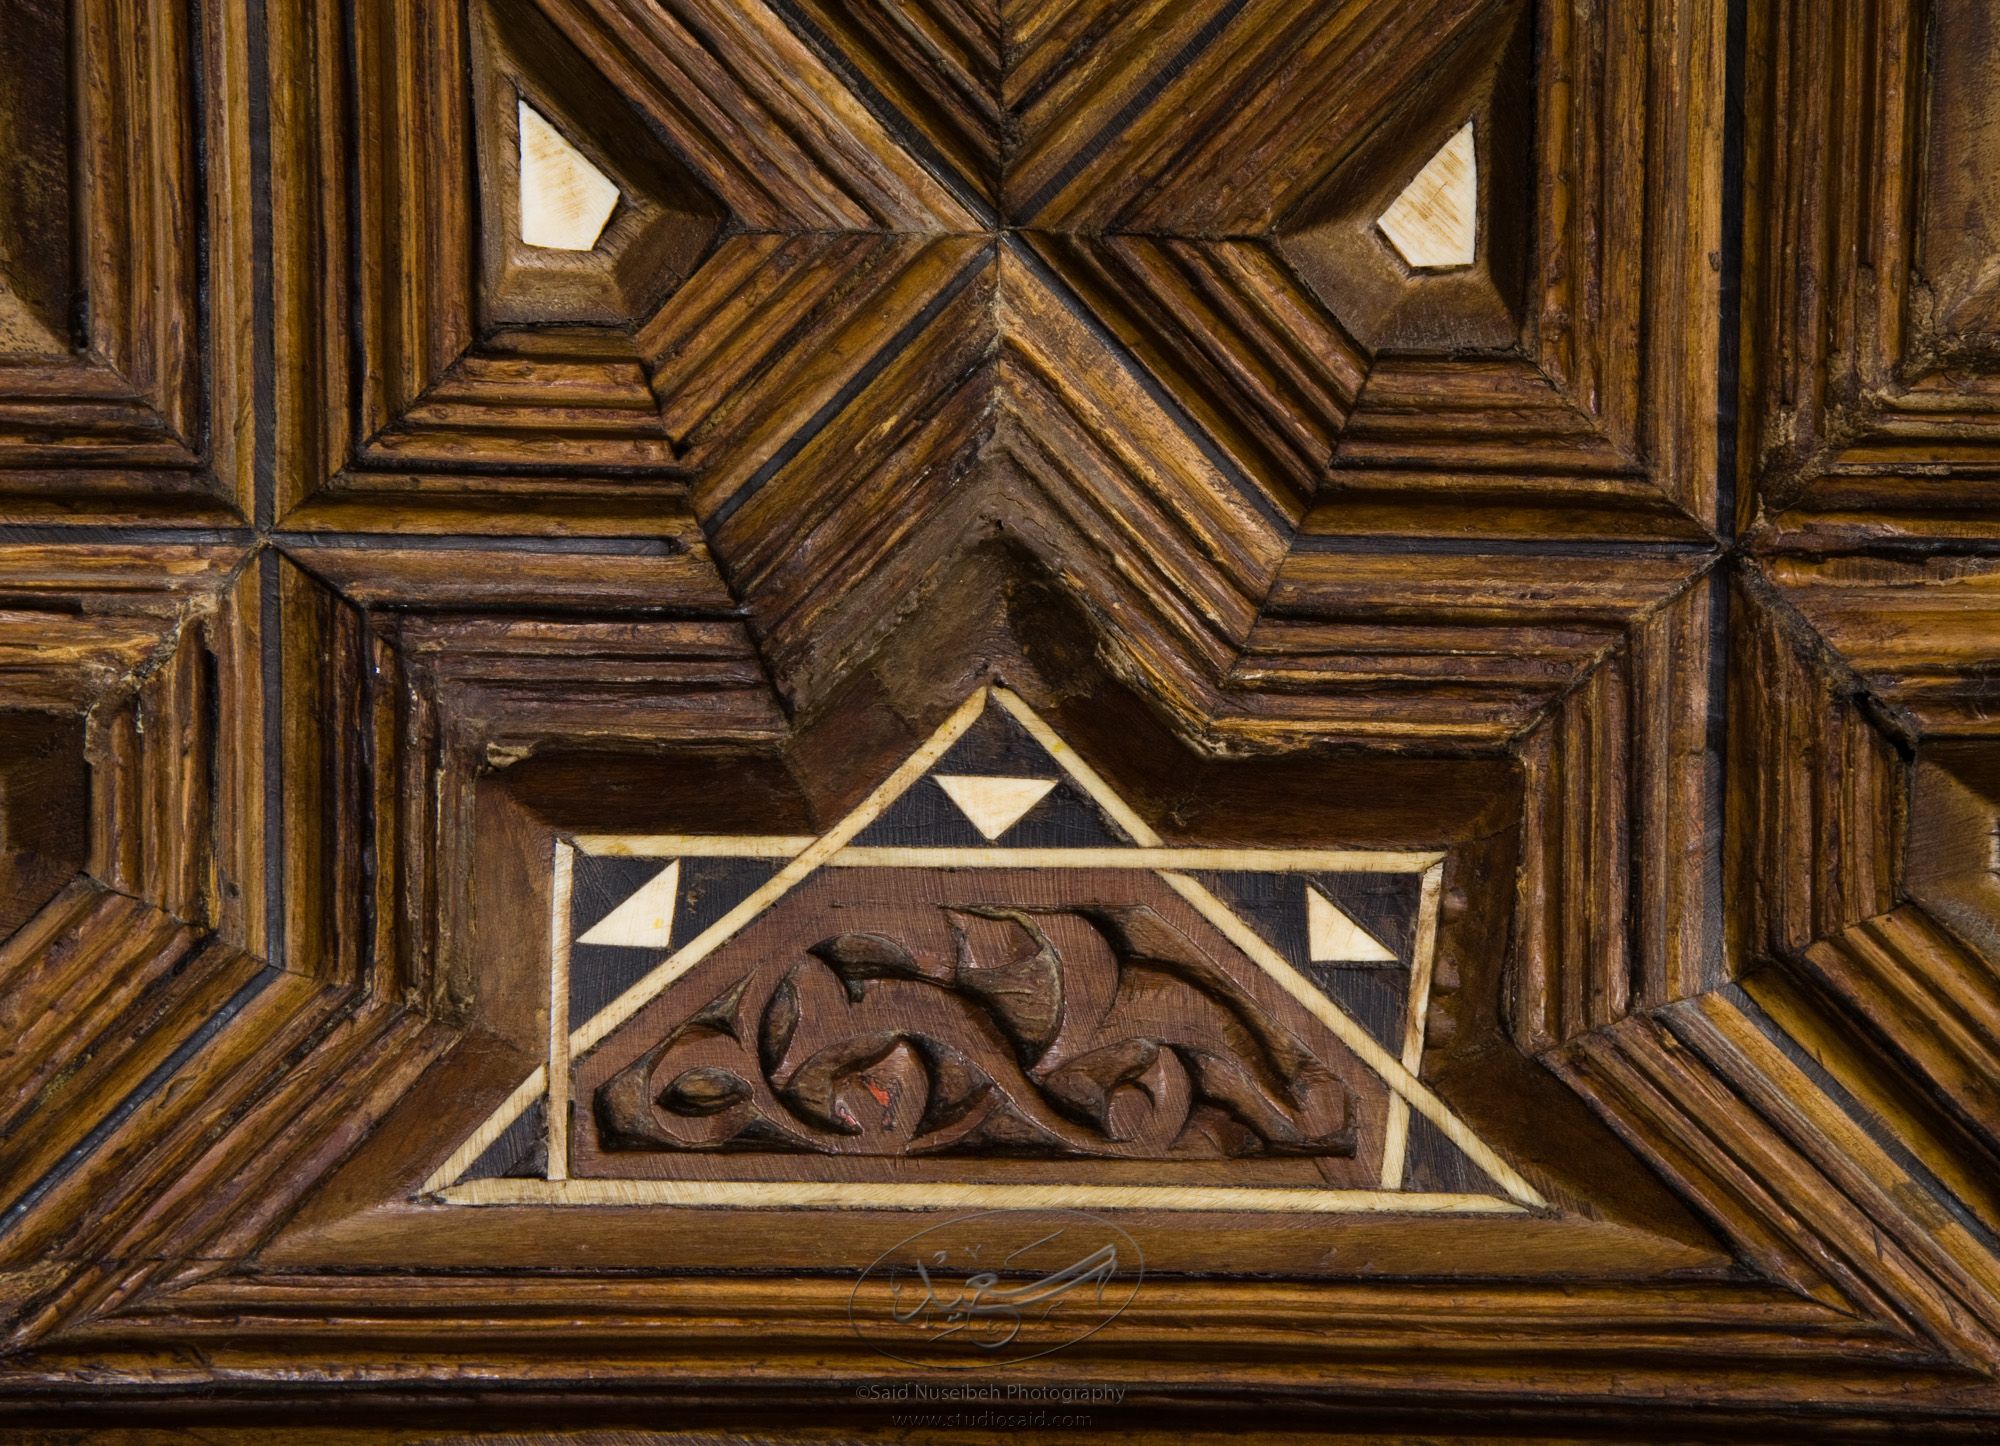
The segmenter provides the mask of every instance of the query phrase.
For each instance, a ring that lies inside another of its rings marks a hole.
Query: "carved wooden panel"
[[[23,0],[0,19],[0,197],[0,510],[11,518],[243,520],[251,505],[250,165],[247,108],[241,104],[203,105],[203,96],[243,96],[248,87],[239,18],[223,10],[116,0]]]
[[[23,0],[0,23],[0,761],[0,1420],[34,1426],[144,1419],[446,1431],[647,1428],[793,1439],[908,1433],[889,1388],[927,1379],[1104,1392],[1078,1430],[1188,1436],[1211,1430],[1798,1437],[1842,1429],[1976,1439],[2000,1421],[2000,911],[1991,846],[2000,800],[1992,677],[2000,620],[1989,445],[2000,32],[1970,0],[1421,0],[262,0]]]
[[[556,844],[549,1057],[423,1186],[428,1194],[464,1203],[1112,1204],[1179,1210],[1486,1212],[1547,1204],[1418,1079],[1434,983],[1442,852],[1170,847],[1012,691],[980,689],[855,810],[819,836],[589,836]],[[1055,1169],[1042,1161],[1102,1161],[1104,1168]]]

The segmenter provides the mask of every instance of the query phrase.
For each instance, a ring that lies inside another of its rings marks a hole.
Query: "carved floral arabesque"
[[[1356,1141],[1350,1088],[1185,935],[1144,904],[1009,908],[942,905],[955,947],[953,958],[927,957],[880,933],[839,933],[752,970],[598,1089],[594,1106],[603,1147],[610,1150],[772,1150],[877,1155],[1003,1154],[1032,1157],[1211,1158],[1255,1155],[1352,1156]]]

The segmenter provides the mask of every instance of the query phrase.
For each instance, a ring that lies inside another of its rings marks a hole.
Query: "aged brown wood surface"
[[[1987,1439],[2000,1429],[2000,707],[2000,25],[1966,0],[23,0],[0,9],[0,1430],[199,1429],[210,1439],[916,1440],[1090,1436]],[[926,1374],[852,1324],[896,1303],[872,1266],[927,1228],[990,1210],[995,1251],[1028,1251],[1051,1209],[1108,1220],[1147,1262],[1126,1307],[1087,1337],[1038,1317],[1003,1370],[965,1349]],[[893,1388],[937,1380],[1098,1394],[919,1423]]]

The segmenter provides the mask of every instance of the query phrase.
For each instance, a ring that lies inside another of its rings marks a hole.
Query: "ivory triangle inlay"
[[[521,241],[527,245],[545,249],[588,251],[595,247],[621,196],[618,187],[584,156],[523,98],[518,103],[519,149],[518,185]]]
[[[680,889],[680,862],[677,858],[577,940],[580,944],[659,949],[670,946],[674,916]]]
[[[1116,1185],[1116,1202],[1170,1209],[1514,1210],[1546,1208],[1547,1200],[1473,1131],[1393,1052],[1200,880],[1205,869],[1241,869],[1263,861],[1278,873],[1407,871],[1439,868],[1443,856],[1172,847],[1019,697],[998,684],[977,689],[854,809],[817,838],[775,840],[745,835],[743,857],[786,859],[768,881],[684,940],[645,975],[550,1043],[550,1055],[419,1188],[453,1203],[478,1204],[514,1199],[553,1203],[758,1205],[793,1199],[819,1205],[883,1203],[884,1182],[770,1179],[752,1185],[605,1175],[584,1179],[503,1180],[468,1174],[500,1134],[552,1097],[551,1078],[574,1083],[591,1065],[591,1054],[744,930],[775,917],[796,891],[837,889],[842,868],[951,871],[1045,869],[1056,884],[1070,871],[1130,868],[1158,881],[1235,952],[1224,974],[1254,971],[1304,1008],[1325,1032],[1329,1059],[1347,1059],[1393,1096],[1387,1130],[1396,1133],[1420,1118],[1441,1133],[1504,1198],[1410,1186],[1404,1148],[1382,1137],[1379,1186],[1318,1190]],[[1117,825],[1124,841],[1113,846],[968,849],[861,845],[854,842],[911,790],[932,779],[963,809],[951,785],[980,805],[995,801],[987,822],[1004,833],[1060,781],[1074,788]],[[1053,766],[1056,779],[997,774],[933,772],[990,709],[1010,717]],[[1308,909],[1308,944],[1329,962],[1392,962],[1395,956],[1329,900],[1304,887],[1290,896]],[[712,1093],[710,1078],[697,1069],[688,1099],[670,1107],[676,1118],[709,1119],[743,1107],[748,1095]],[[1111,1198],[1083,1183],[1030,1187],[1033,1199],[1097,1200]],[[922,971],[882,971],[864,958],[852,979],[933,978]],[[562,929],[571,904],[566,885],[557,885],[553,928]],[[613,912],[638,912],[639,896],[665,886],[655,879]],[[891,942],[864,933],[846,942],[866,951]],[[610,916],[577,943],[602,942],[601,931],[622,927]],[[696,839],[705,858],[724,836]],[[726,992],[708,1006],[726,1010],[737,996]],[[1025,1198],[997,1185],[996,1203]],[[997,797],[1010,793],[1011,813],[998,812]],[[804,955],[830,967],[826,954],[807,949]],[[638,1097],[660,1107],[662,1098],[642,1089]],[[890,1149],[850,1153],[894,1157]],[[937,1184],[918,1186],[934,1202]],[[553,1150],[560,1129],[547,1125]]]
[[[1475,261],[1479,197],[1473,124],[1468,120],[1430,160],[1378,220],[1378,226],[1408,265],[1422,271],[1470,266]]]
[[[1395,962],[1397,957],[1315,887],[1308,883],[1306,890],[1309,956],[1313,962]]]
[[[1056,780],[989,776],[937,775],[935,781],[988,841],[996,841],[1011,828],[1055,786]]]

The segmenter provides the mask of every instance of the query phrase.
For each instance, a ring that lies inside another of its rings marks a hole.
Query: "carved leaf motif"
[[[782,979],[766,1004],[759,1026],[759,1052],[762,1071],[767,1077],[776,1072],[788,1051],[799,1021],[799,1010],[796,989],[788,975]]]
[[[952,917],[952,928],[957,949],[953,984],[979,1000],[992,1014],[1014,1046],[1024,1066],[1033,1066],[1043,1057],[1062,1027],[1064,1003],[1061,955],[1030,915],[1020,910],[969,908],[947,911],[948,917],[960,914],[1011,922],[1037,946],[1032,956],[1001,965],[981,965],[975,958],[967,931]]]
[[[725,1035],[732,1039],[740,1039],[738,1020],[742,1000],[750,980],[748,975],[707,1004],[683,1025],[680,1032],[708,1029]]]
[[[842,1154],[937,1155],[973,1152],[1142,1159],[1270,1154],[1351,1156],[1357,1147],[1346,1086],[1182,932],[1145,907],[1007,908],[942,904],[952,957],[930,957],[878,932],[832,934],[806,949],[809,959],[753,971],[599,1089],[598,1114],[608,1148],[719,1149],[760,1147]],[[747,1008],[759,1011],[754,1060],[735,1023]]]
[[[657,1129],[648,1095],[652,1074],[658,1058],[667,1051],[667,1043],[610,1078],[597,1092],[595,1106],[600,1139],[606,1149],[629,1149],[672,1145],[673,1141]]]
[[[739,1076],[722,1068],[710,1066],[691,1069],[678,1076],[659,1097],[659,1105],[673,1113],[688,1116],[712,1116],[751,1098],[750,1085]]]
[[[603,1148],[615,1150],[722,1150],[735,1148],[800,1149],[805,1138],[768,1117],[757,1103],[755,1087],[743,1075],[719,1066],[700,1066],[683,1071],[652,1099],[647,1098],[661,1057],[668,1045],[619,1072],[598,1091],[594,1107]]]
[[[1110,1100],[1120,1086],[1133,1085],[1145,1090],[1144,1077],[1153,1069],[1161,1051],[1157,1040],[1133,1038],[1100,1048],[1050,1072],[1041,1082],[1051,1098],[1068,1113],[1110,1136]]]
[[[1348,1121],[1344,1091],[1330,1090],[1329,1111],[1338,1122],[1334,1128],[1308,1137],[1279,1101],[1273,1098],[1241,1064],[1229,1058],[1204,1051],[1186,1050],[1181,1055],[1203,1097],[1221,1106],[1262,1145],[1256,1153],[1341,1154],[1351,1152],[1355,1136]]]
[[[848,1135],[861,1134],[862,1125],[841,1108],[838,1099],[840,1087],[869,1066],[879,1063],[906,1041],[902,1033],[883,1033],[849,1038],[813,1054],[794,1072],[789,1081],[780,1088],[780,1098],[798,1114],[820,1128]]]
[[[913,979],[932,978],[902,944],[879,935],[854,933],[838,935],[813,945],[806,951],[824,962],[840,980],[850,1002],[861,1002],[870,981],[890,978]]]
[[[920,1139],[952,1128],[988,1103],[994,1087],[994,1081],[965,1055],[935,1041],[923,1041],[931,1073],[932,1085],[928,1106],[916,1130]]]

